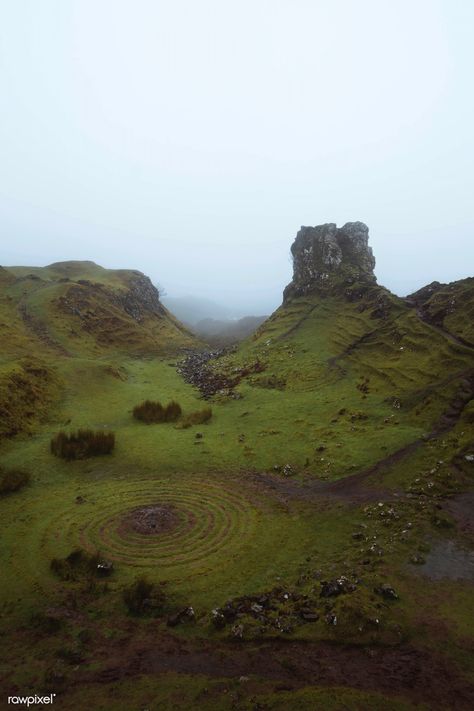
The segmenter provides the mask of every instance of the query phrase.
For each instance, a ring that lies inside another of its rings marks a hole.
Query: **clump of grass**
[[[212,407],[206,407],[202,409],[191,413],[182,418],[179,426],[183,428],[188,428],[194,425],[207,423],[212,417]]]
[[[164,422],[164,409],[161,403],[157,401],[147,400],[133,408],[133,417],[148,424],[153,423]]]
[[[73,581],[85,578],[103,577],[106,570],[108,575],[112,570],[112,565],[103,561],[99,553],[91,554],[80,548],[76,548],[66,558],[52,558],[50,565],[50,569],[61,579],[67,581]]]
[[[179,403],[173,400],[168,403],[165,409],[165,422],[172,422],[176,421],[180,418],[182,413],[182,409]]]
[[[17,491],[25,486],[29,483],[30,479],[29,473],[19,469],[0,469],[0,495],[5,495]]]
[[[142,576],[136,579],[131,585],[124,589],[123,594],[123,600],[130,614],[135,615],[142,615],[158,613],[163,609],[166,599],[164,591],[146,578]]]
[[[81,429],[76,432],[68,434],[62,430],[52,438],[50,448],[52,454],[67,460],[83,459],[93,456],[105,455],[111,453],[115,445],[115,434],[112,432],[107,432]]]
[[[182,409],[179,403],[173,400],[168,403],[165,407],[158,401],[147,400],[133,408],[133,414],[134,418],[139,420],[148,424],[154,423],[171,422],[178,420],[182,413]]]

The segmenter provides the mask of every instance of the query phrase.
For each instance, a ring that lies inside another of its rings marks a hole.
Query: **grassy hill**
[[[4,544],[0,554],[1,689],[56,691],[62,709],[128,709],[355,709],[472,708],[474,698],[473,607],[474,348],[462,317],[474,307],[470,279],[402,300],[376,283],[364,224],[352,223],[339,229],[334,225],[302,229],[294,247],[295,273],[281,307],[236,349],[208,354],[162,306],[149,281],[138,272],[105,270],[88,262],[56,264],[44,269],[12,268],[0,271],[2,406],[0,473],[22,469],[30,475],[29,485],[0,497]],[[49,442],[58,431],[75,432],[82,427],[116,435],[112,454],[69,461],[53,456]],[[178,401],[184,414],[176,420],[147,425],[133,417],[133,407],[145,400]],[[151,585],[145,607],[131,612],[126,604],[140,575]],[[106,577],[90,566],[90,560],[110,566]],[[210,406],[213,415],[204,422],[197,413]]]
[[[102,372],[108,378],[122,378],[120,369],[127,358],[146,357],[165,357],[187,347],[196,346],[196,340],[161,304],[158,293],[148,278],[139,272],[128,270],[107,270],[91,262],[63,262],[44,267],[10,267],[0,269],[0,337],[2,345],[0,356],[0,409],[3,415],[0,436],[13,434],[29,428],[36,419],[44,417],[48,408],[59,398],[60,391],[66,389],[78,371],[94,377],[97,372]]]
[[[194,342],[191,334],[161,305],[158,292],[147,277],[139,272],[130,270],[107,270],[91,262],[64,262],[50,265],[44,268],[10,267],[7,271],[16,278],[4,292],[15,303],[28,334],[42,341],[49,349],[63,355],[101,354],[105,350],[114,349],[125,353],[158,355],[175,352],[177,348],[191,346]]]

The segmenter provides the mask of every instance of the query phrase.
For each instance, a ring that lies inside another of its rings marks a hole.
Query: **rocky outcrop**
[[[328,292],[347,287],[359,282],[375,285],[376,279],[374,274],[375,260],[372,250],[368,245],[368,228],[363,222],[350,222],[339,228],[333,222],[313,227],[301,227],[291,248],[294,272],[292,282],[284,289],[284,302],[294,297],[318,290]]]
[[[142,321],[146,312],[163,317],[165,311],[159,299],[159,292],[148,277],[137,271],[132,274],[128,281],[128,290],[120,293],[119,299],[124,309],[135,321],[140,322]]]
[[[421,319],[437,329],[441,330],[452,339],[463,345],[474,348],[474,278],[468,278],[446,284],[435,281],[422,288],[405,298],[405,303],[409,306],[416,309],[416,313]]]
[[[76,282],[71,282],[71,286],[58,302],[62,310],[85,319],[94,318],[103,313],[104,309],[113,307],[124,312],[136,322],[141,324],[147,316],[163,317],[166,312],[160,301],[158,291],[149,278],[139,272],[133,272],[131,276],[124,280],[124,289],[113,289],[100,283],[93,283],[88,280],[81,279]]]

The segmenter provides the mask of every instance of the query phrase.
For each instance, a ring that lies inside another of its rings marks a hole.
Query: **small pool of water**
[[[435,580],[445,578],[463,580],[474,580],[474,551],[465,550],[457,546],[455,542],[447,540],[435,543],[432,547],[430,551],[425,557],[426,561],[424,565],[419,566],[418,570],[423,575]]]

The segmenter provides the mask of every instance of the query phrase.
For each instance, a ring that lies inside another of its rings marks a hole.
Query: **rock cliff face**
[[[314,227],[301,227],[291,248],[294,269],[293,280],[284,290],[284,301],[314,291],[330,292],[360,282],[373,284],[377,281],[374,274],[375,260],[372,250],[368,245],[368,228],[363,222],[350,222],[339,228],[333,222]]]
[[[135,320],[138,322],[142,321],[146,312],[159,316],[162,316],[166,313],[159,299],[159,292],[148,277],[137,271],[130,278],[128,284],[128,290],[120,296],[124,310]]]

